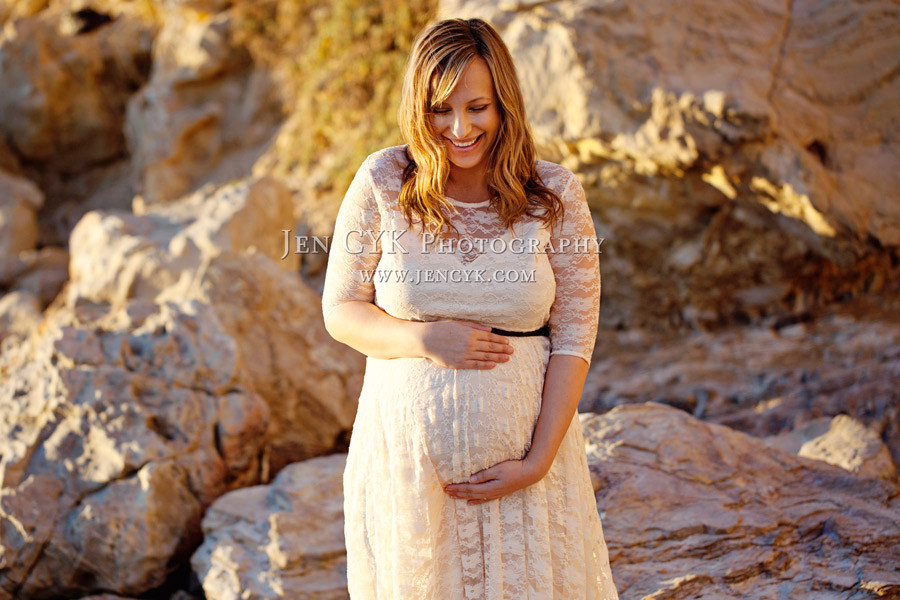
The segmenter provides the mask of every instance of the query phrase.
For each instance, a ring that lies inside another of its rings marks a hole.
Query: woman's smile
[[[478,143],[483,137],[483,134],[480,134],[477,138],[467,141],[461,141],[450,139],[450,143],[451,142],[455,150],[463,153],[473,151]]]

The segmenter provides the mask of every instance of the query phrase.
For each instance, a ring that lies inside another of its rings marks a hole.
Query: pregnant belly
[[[470,369],[452,369],[439,366],[427,359],[368,359],[365,382],[360,401],[362,415],[363,403],[369,404],[367,412],[381,431],[371,433],[382,436],[389,451],[424,454],[410,457],[413,463],[431,465],[442,485],[467,480],[471,474],[505,460],[522,458],[530,446],[532,435],[540,410],[543,381],[549,355],[549,340],[545,337],[510,337],[514,350],[509,361],[488,370]]]

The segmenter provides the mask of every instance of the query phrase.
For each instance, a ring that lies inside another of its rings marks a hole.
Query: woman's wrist
[[[530,450],[522,460],[524,468],[532,484],[536,483],[542,479],[547,474],[550,465],[543,461],[542,461],[540,455],[532,454]]]

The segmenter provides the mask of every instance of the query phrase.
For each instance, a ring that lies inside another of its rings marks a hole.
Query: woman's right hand
[[[439,365],[450,368],[469,369],[492,369],[496,364],[508,361],[513,349],[507,338],[490,332],[491,327],[478,323],[456,320],[444,320],[424,323],[423,343],[426,357]]]

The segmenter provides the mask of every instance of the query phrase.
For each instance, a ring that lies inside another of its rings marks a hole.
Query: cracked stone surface
[[[84,303],[74,308],[61,308],[45,325],[42,333],[0,356],[0,538],[3,550],[0,572],[0,598],[46,598],[98,589],[135,594],[162,584],[167,574],[199,544],[201,514],[214,499],[230,489],[259,482],[260,458],[270,412],[263,399],[239,385],[237,349],[210,308],[196,301],[158,304],[136,299],[118,309]]]
[[[67,305],[86,300],[117,305],[138,297],[157,303],[195,298],[212,308],[235,345],[241,361],[240,383],[260,396],[279,417],[269,423],[265,470],[274,474],[287,463],[330,452],[351,427],[362,382],[362,356],[330,338],[321,319],[321,298],[296,275],[300,256],[289,253],[284,260],[283,229],[290,228],[292,209],[290,193],[277,178],[266,176],[237,181],[216,189],[209,186],[172,203],[143,206],[139,215],[120,211],[93,211],[78,223],[71,238],[70,282],[62,294]]]
[[[821,598],[894,598],[900,596],[900,520],[900,485],[895,481],[862,476],[829,464],[773,448],[758,438],[692,417],[688,412],[650,401],[640,405],[620,406],[602,415],[587,413],[581,415],[589,465],[609,549],[613,575],[622,599]]]
[[[583,411],[603,412],[619,405],[654,401],[679,407],[699,417],[760,437],[788,435],[796,430],[804,442],[819,436],[799,433],[815,420],[843,415],[853,418],[886,445],[894,464],[900,464],[900,322],[900,299],[886,295],[878,298],[861,298],[805,314],[803,320],[780,322],[774,319],[756,326],[730,327],[714,332],[697,332],[687,335],[659,335],[643,329],[601,333],[579,407]],[[879,466],[872,466],[876,471],[890,473],[891,466],[878,458]]]
[[[204,542],[191,558],[191,563],[201,582],[207,598],[222,600],[301,598],[312,600],[347,600],[346,555],[343,528],[343,503],[342,476],[347,454],[333,454],[292,464],[283,469],[271,484],[251,487],[231,492],[221,497],[211,506],[203,520]]]
[[[0,598],[49,598],[101,590],[136,595],[161,585],[201,542],[200,519],[213,500],[229,490],[266,481],[288,463],[333,450],[351,426],[361,378],[360,358],[328,337],[321,322],[320,298],[289,270],[297,263],[279,262],[281,235],[270,241],[291,203],[277,182],[263,177],[200,193],[138,215],[114,211],[89,213],[76,229],[71,243],[71,280],[34,334],[4,346],[0,359],[0,537],[4,549],[0,566]]]

